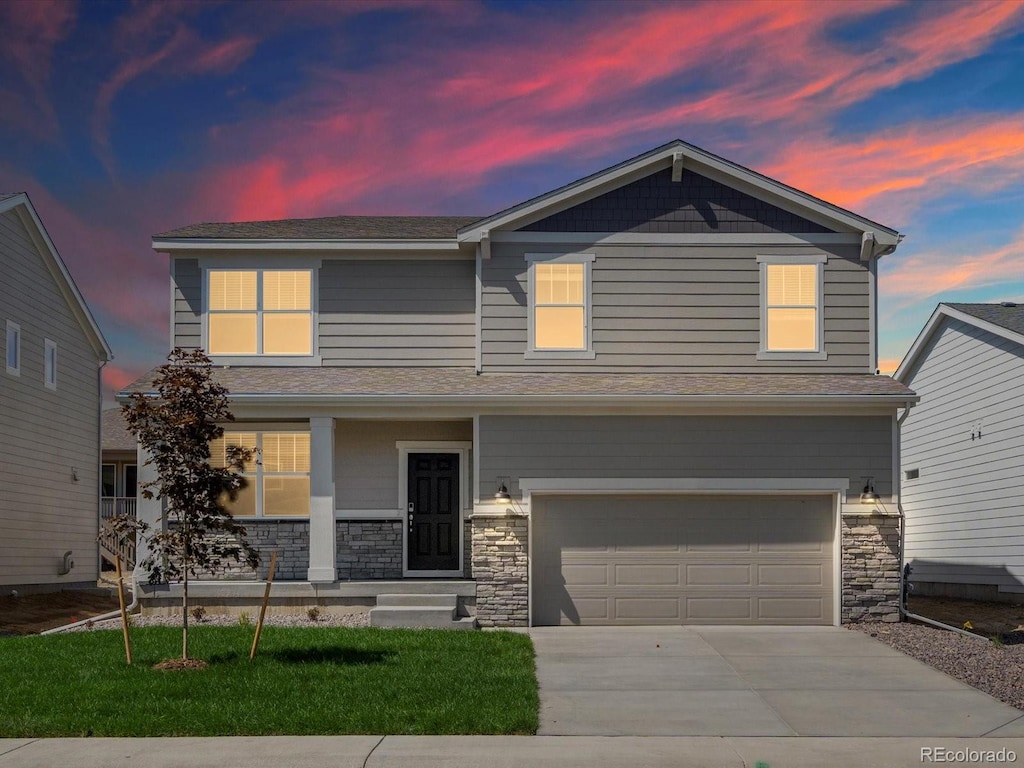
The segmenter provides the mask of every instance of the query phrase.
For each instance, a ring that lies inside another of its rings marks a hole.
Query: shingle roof
[[[1010,302],[1000,304],[980,303],[955,303],[943,302],[949,307],[982,320],[1007,329],[1024,336],[1024,304],[1017,304]]]
[[[886,376],[864,374],[828,375],[617,373],[485,373],[478,375],[470,368],[231,367],[214,369],[214,378],[236,396],[253,395],[367,397],[509,398],[530,397],[620,397],[624,398],[718,396],[754,399],[775,396],[810,397],[818,396],[835,397],[863,396],[909,398],[914,396],[911,390]],[[150,390],[155,369],[128,387],[125,391]]]
[[[129,434],[120,407],[102,411],[102,450],[136,450],[136,440]]]
[[[0,201],[8,199],[16,196],[22,193],[0,193]]]
[[[157,234],[155,238],[259,239],[333,240],[338,239],[455,239],[457,230],[478,221],[481,217],[471,216],[334,216],[334,217],[269,221],[200,223]]]

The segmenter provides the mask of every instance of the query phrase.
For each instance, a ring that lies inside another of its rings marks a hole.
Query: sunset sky
[[[880,353],[883,371],[893,370],[938,301],[1024,301],[1024,2],[591,3],[394,1],[304,2],[42,2],[10,0],[0,4],[0,192],[27,191],[114,350],[116,360],[106,368],[107,387],[120,387],[165,358],[168,343],[167,258],[150,250],[151,234],[195,222],[357,214],[489,214],[678,137],[899,230],[908,238],[880,267]]]

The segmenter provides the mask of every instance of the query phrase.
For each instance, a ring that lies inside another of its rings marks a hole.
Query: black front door
[[[459,492],[459,454],[429,453],[415,453],[408,456],[408,569],[415,571],[455,571],[459,569],[459,527],[461,522]]]

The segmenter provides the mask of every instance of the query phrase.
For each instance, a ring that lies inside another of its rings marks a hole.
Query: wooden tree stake
[[[126,609],[122,571],[121,560],[120,556],[116,556],[115,559],[117,583],[117,588],[122,624],[124,642],[127,662],[128,666],[132,664],[132,653],[128,622],[128,617]]]
[[[277,552],[275,550],[271,555],[271,559],[268,572],[268,576],[254,638],[249,658],[252,661],[256,653],[262,630],[276,567]]]

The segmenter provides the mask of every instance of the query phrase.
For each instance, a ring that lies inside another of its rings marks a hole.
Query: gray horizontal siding
[[[482,357],[485,370],[581,371],[658,370],[681,372],[719,372],[862,373],[870,371],[869,276],[856,247],[768,246],[721,247],[593,246],[582,250],[595,255],[592,274],[592,333],[596,360],[526,360],[528,299],[526,253],[558,252],[564,250],[554,246],[496,244],[483,268],[482,323]],[[825,250],[829,258],[825,266],[823,307],[826,360],[811,362],[757,361],[760,338],[760,271],[755,257],[765,254],[819,253]]]
[[[198,259],[174,259],[172,277],[174,332],[174,345],[189,349],[195,349],[203,346],[201,327],[202,309],[202,296],[201,273]]]
[[[767,478],[822,477],[850,478],[850,488],[857,492],[865,476],[874,477],[877,491],[884,496],[891,495],[892,455],[892,418],[884,416],[750,416],[666,417],[640,416],[576,417],[561,416],[545,417],[481,416],[478,453],[482,499],[495,493],[495,477],[510,476],[515,491],[520,477],[595,478],[763,477]]]
[[[324,261],[320,271],[319,304],[319,349],[324,365],[353,366],[473,366],[475,354],[475,273],[472,261],[430,261],[418,260],[346,261]]]
[[[907,517],[907,556],[914,569],[913,580],[949,583],[994,585],[1005,591],[1024,591],[1024,506],[1020,505],[1024,487],[1024,347],[959,320],[947,320],[923,351],[908,383],[923,398],[911,412],[902,428],[902,469],[917,469],[920,477],[902,482],[902,498]]]
[[[341,510],[398,510],[399,500],[398,486],[399,477],[397,440],[440,441],[472,441],[472,421],[428,421],[414,422],[392,421],[340,420],[335,421],[335,483],[336,507]],[[463,499],[463,505],[471,504],[471,500]]]
[[[0,214],[0,357],[6,359],[6,320],[20,324],[22,337],[21,376],[11,376],[0,366],[0,585],[54,584],[95,581],[97,575],[99,420],[98,358],[86,335],[15,211]],[[58,390],[48,390],[43,383],[45,338],[56,341],[58,358]],[[68,576],[57,576],[57,566],[65,550],[73,550],[76,565]]]

